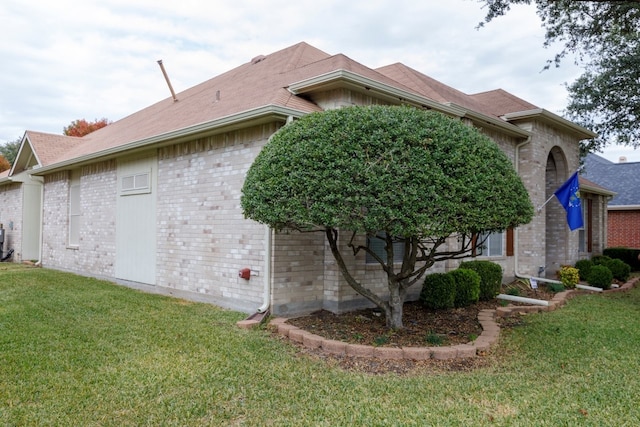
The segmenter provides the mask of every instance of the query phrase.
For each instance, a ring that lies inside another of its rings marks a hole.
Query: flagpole
[[[537,210],[538,214],[543,209],[546,204],[555,197],[555,194],[552,194]]]

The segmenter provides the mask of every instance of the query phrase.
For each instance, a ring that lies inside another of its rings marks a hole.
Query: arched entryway
[[[554,278],[556,273],[567,258],[568,244],[568,240],[566,218],[566,214],[562,206],[554,196],[545,206],[545,221],[546,225],[545,230],[545,271],[540,274],[550,278]],[[568,177],[568,166],[565,154],[560,147],[556,146],[550,151],[547,159],[545,183],[546,191],[546,199],[551,198],[556,190],[563,184]]]

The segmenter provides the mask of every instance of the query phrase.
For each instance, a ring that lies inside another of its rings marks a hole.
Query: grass
[[[344,371],[322,361],[296,355],[296,348],[262,330],[240,330],[234,323],[245,316],[208,305],[142,293],[105,282],[61,272],[0,264],[0,426],[46,426],[353,426],[470,425],[547,426],[570,425],[593,426],[634,426],[640,424],[640,391],[638,387],[640,327],[640,288],[627,293],[579,296],[561,310],[527,316],[526,325],[505,331],[490,366],[472,372],[376,376]]]

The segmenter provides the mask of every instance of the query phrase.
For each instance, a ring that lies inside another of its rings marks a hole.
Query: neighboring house
[[[7,248],[15,248],[15,260],[38,259],[43,266],[103,278],[146,290],[209,302],[246,312],[269,307],[274,314],[285,315],[322,309],[340,312],[368,304],[344,282],[321,233],[276,233],[265,226],[244,218],[240,206],[241,188],[248,168],[271,135],[290,121],[309,113],[350,105],[403,104],[439,111],[482,129],[504,151],[523,180],[535,207],[543,207],[529,224],[491,236],[477,255],[502,265],[506,281],[518,276],[545,275],[553,279],[560,266],[601,251],[605,240],[606,196],[583,188],[582,195],[593,200],[591,227],[582,247],[579,234],[568,230],[563,209],[557,201],[543,204],[579,165],[579,141],[596,136],[590,131],[499,89],[469,96],[399,63],[373,70],[341,54],[330,55],[303,42],[266,56],[259,56],[238,67],[126,117],[79,139],[26,131],[16,162],[8,176],[0,179],[0,222],[9,223]],[[386,287],[382,272],[362,254],[349,260],[359,279],[383,293]],[[457,260],[436,265],[432,271],[443,271],[457,267]],[[411,298],[421,291],[416,284]]]
[[[596,183],[613,191],[613,197],[608,203],[608,222],[607,231],[608,247],[626,247],[640,249],[640,162],[627,162],[623,157],[619,163],[615,163],[595,154],[588,154],[585,160],[582,176]]]

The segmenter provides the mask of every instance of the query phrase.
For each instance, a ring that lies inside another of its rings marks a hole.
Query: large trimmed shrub
[[[454,276],[447,273],[433,273],[425,277],[422,290],[420,296],[420,300],[426,307],[434,309],[446,309],[453,308],[455,303],[456,283],[455,285]]]
[[[621,260],[619,259],[611,259],[602,264],[610,270],[612,274],[614,279],[624,282],[626,282],[630,275],[630,266]]]
[[[580,280],[585,281],[587,280],[588,276],[593,265],[592,261],[591,261],[587,259],[582,259],[584,260],[580,260],[575,263],[575,268],[578,269],[579,273]]]
[[[479,274],[481,279],[480,284],[480,291],[479,300],[486,301],[493,299],[499,294],[502,283],[503,272],[501,266],[490,261],[482,260],[475,260],[471,261],[465,261],[461,263],[459,267],[472,270]]]
[[[606,266],[602,265],[594,265],[591,269],[587,281],[591,286],[600,288],[605,289],[609,289],[613,280],[613,275],[610,270]]]
[[[481,279],[479,274],[469,269],[459,268],[448,273],[448,275],[452,276],[455,284],[455,292],[454,303],[455,307],[465,307],[473,304],[478,301],[480,293],[480,285]]]

